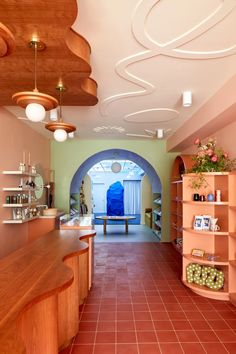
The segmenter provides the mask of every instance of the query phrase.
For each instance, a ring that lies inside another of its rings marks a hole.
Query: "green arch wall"
[[[148,141],[144,140],[85,140],[73,139],[60,144],[52,140],[51,147],[51,167],[55,172],[55,204],[57,208],[67,212],[69,211],[69,197],[71,180],[80,165],[92,155],[106,149],[118,148],[128,150],[138,154],[148,161],[156,171],[160,178],[163,190],[163,203],[162,207],[163,213],[162,224],[163,226],[162,241],[169,241],[169,188],[171,168],[173,161],[178,154],[179,153],[166,153],[166,144],[164,140],[159,141],[155,140]]]

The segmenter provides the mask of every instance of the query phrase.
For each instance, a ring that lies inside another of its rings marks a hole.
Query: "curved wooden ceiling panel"
[[[12,54],[1,59],[0,84],[1,91],[0,100],[0,105],[13,105],[11,96],[18,91],[31,91],[34,87],[34,52],[27,46],[33,36],[38,38],[46,44],[46,50],[39,52],[37,59],[37,86],[40,92],[46,93],[55,97],[58,95],[55,89],[60,79],[68,89],[63,96],[63,105],[89,106],[94,105],[98,102],[97,95],[97,85],[95,81],[89,77],[91,73],[90,58],[91,49],[89,43],[80,35],[70,28],[77,16],[77,10],[76,0],[39,0],[41,1],[27,0],[16,1],[14,0],[2,0],[0,3],[0,20],[9,30],[15,36],[15,49]],[[13,45],[6,47],[2,34],[2,26],[0,26],[0,56],[5,55],[6,50],[11,52]]]

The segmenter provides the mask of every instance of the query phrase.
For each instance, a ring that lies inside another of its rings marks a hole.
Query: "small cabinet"
[[[30,173],[19,171],[2,171],[3,175],[7,175],[9,180],[10,186],[4,187],[3,190],[5,192],[4,201],[2,206],[9,209],[9,217],[1,221],[5,224],[14,224],[27,222],[36,218],[37,216],[37,212],[36,207],[37,203],[37,199],[35,195],[35,191],[38,190],[43,189],[43,185],[36,185],[35,178],[39,176],[37,173]]]
[[[221,200],[216,201],[216,197],[213,201],[194,201],[193,198],[194,191],[191,187],[191,182],[193,178],[197,178],[197,174],[186,174],[183,178],[183,282],[196,293],[203,296],[220,300],[231,300],[236,306],[236,285],[235,281],[236,277],[236,172],[224,172],[222,173],[204,173],[202,174],[207,184],[198,191],[199,194],[204,195],[211,194],[215,195],[216,190],[221,190]],[[196,263],[213,267],[223,272],[224,276],[224,286],[219,290],[213,290],[205,286],[187,282],[186,267],[191,263]],[[217,218],[220,229],[216,231],[209,229],[194,229],[194,221],[196,216],[204,216],[202,215]],[[199,249],[205,251],[205,256],[201,257],[192,256],[192,249]]]

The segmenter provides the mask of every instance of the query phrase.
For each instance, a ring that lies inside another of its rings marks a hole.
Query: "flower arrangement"
[[[230,160],[227,153],[221,148],[216,148],[216,139],[210,138],[204,145],[198,137],[194,142],[198,149],[196,154],[193,158],[194,163],[191,169],[188,170],[187,173],[196,173],[197,175],[190,179],[190,183],[189,185],[193,190],[197,191],[203,188],[208,188],[208,183],[203,174],[205,172],[223,172],[230,171],[236,168],[236,159]]]
[[[230,160],[227,153],[221,148],[216,148],[216,139],[210,138],[204,145],[198,137],[194,142],[198,149],[196,154],[193,158],[194,163],[193,166],[189,172],[197,173],[210,172],[221,172],[230,171],[236,168],[236,159]]]

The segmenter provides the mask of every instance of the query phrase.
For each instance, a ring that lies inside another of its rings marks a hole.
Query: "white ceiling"
[[[92,49],[91,62],[93,71],[91,76],[98,82],[98,95],[99,103],[92,107],[63,107],[62,111],[64,120],[76,125],[78,130],[77,136],[81,139],[112,138],[134,139],[125,133],[146,134],[145,129],[151,130],[162,129],[167,130],[166,137],[171,135],[235,74],[236,68],[236,0],[98,0],[78,0],[79,11],[77,19],[72,27],[89,41]],[[193,94],[193,107],[184,108],[181,101],[182,91],[191,90]],[[51,136],[41,123],[29,123],[34,128],[46,136]],[[7,108],[16,115],[24,116],[24,111],[20,108],[12,106]]]

